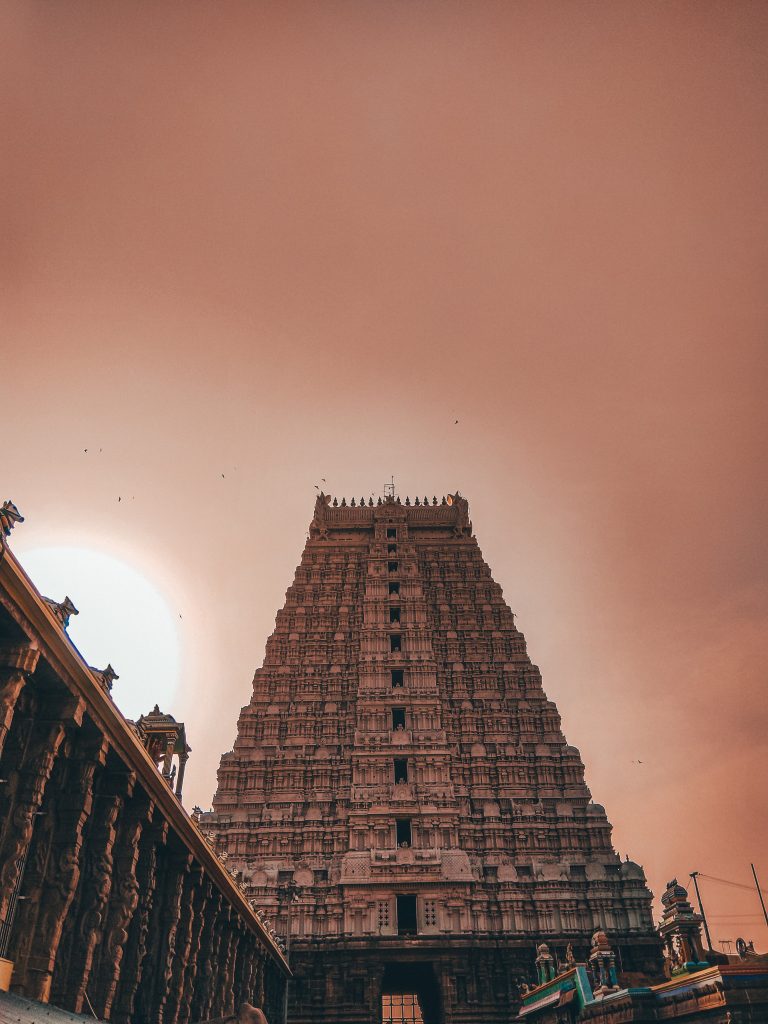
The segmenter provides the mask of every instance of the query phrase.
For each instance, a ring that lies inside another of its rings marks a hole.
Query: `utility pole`
[[[768,926],[768,911],[766,911],[766,907],[761,890],[756,873],[754,864],[752,862],[751,867],[756,887],[767,926]]]
[[[697,882],[698,871],[690,873],[691,880],[693,880],[701,916],[702,916],[705,933],[707,941],[708,947],[711,951],[713,948],[712,943],[704,910]]]
[[[278,892],[281,899],[285,899],[286,903],[286,941],[285,945],[286,961],[290,968],[291,928],[291,912],[292,904],[298,900],[301,893],[300,887],[292,880],[285,886],[280,888]],[[290,978],[287,978],[283,1008],[283,1024],[287,1024],[288,1018],[288,1002]]]

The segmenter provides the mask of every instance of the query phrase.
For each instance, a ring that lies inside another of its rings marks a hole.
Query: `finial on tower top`
[[[394,480],[393,475],[389,483],[385,484],[384,489],[384,494],[385,500],[394,500],[396,494]]]

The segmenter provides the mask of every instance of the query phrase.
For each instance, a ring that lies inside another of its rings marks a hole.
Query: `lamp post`
[[[286,961],[290,968],[291,928],[291,907],[300,898],[301,888],[292,880],[288,883],[278,888],[277,892],[280,903],[286,903]],[[288,1001],[290,981],[290,976],[286,981],[285,997],[283,1007],[283,1024],[287,1024],[288,1018]]]

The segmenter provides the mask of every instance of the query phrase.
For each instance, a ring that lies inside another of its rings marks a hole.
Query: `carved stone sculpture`
[[[39,649],[33,643],[7,643],[0,645],[0,756],[2,756],[5,739],[10,728],[18,698],[28,678],[35,670],[39,657]]]

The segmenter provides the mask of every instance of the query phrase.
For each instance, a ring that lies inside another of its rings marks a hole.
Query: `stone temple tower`
[[[556,708],[542,690],[541,677],[472,533],[467,501],[457,494],[441,500],[386,498],[375,504],[318,497],[308,541],[240,719],[235,747],[221,759],[214,809],[201,822],[262,907],[267,907],[279,935],[290,934],[291,984],[288,1019],[297,1024],[383,1024],[412,1021],[434,1024],[507,1024],[519,1002],[519,984],[532,982],[537,942],[545,941],[562,958],[570,942],[578,959],[585,958],[595,929],[608,931],[624,972],[652,971],[661,962],[642,868],[616,857],[604,808],[591,800],[578,750],[565,742]]]

